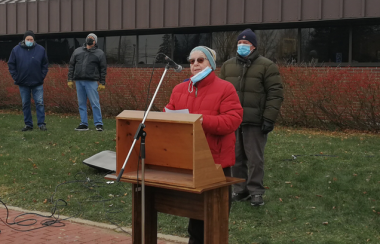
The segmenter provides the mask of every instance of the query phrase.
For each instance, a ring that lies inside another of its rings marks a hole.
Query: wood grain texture
[[[191,193],[176,190],[172,190],[154,186],[146,186],[145,211],[145,243],[150,244],[157,243],[157,212],[196,219],[203,220],[205,225],[204,230],[205,243],[212,244],[228,244],[228,193],[229,187],[222,183],[217,188],[209,190],[201,194]],[[142,243],[141,235],[142,231],[141,220],[141,192],[136,191],[137,185],[133,183],[133,193],[132,197],[133,205],[132,221],[133,237],[133,243]]]
[[[150,112],[145,122],[146,142],[146,152],[145,165],[147,170],[145,176],[145,182],[158,183],[182,187],[197,188],[219,182],[226,182],[222,167],[215,164],[204,133],[200,120],[203,115],[195,114],[181,114],[157,112]],[[135,135],[144,116],[144,111],[125,110],[116,117],[117,132],[116,145],[117,162],[116,169],[116,173],[119,174],[124,164],[134,140]],[[141,170],[139,164],[140,144],[140,140],[137,140],[124,169],[124,173],[123,178],[137,180],[137,171]]]
[[[221,188],[215,189],[204,193],[204,238],[204,243],[209,243],[228,244],[228,203],[229,205],[228,196],[228,187],[223,187]]]
[[[204,216],[203,211],[204,208],[203,203],[204,203],[203,198],[203,194],[190,193],[172,190],[161,188],[154,188],[156,189],[154,193],[155,201],[155,209],[159,212],[178,216],[192,218],[196,219],[203,220]]]
[[[206,186],[202,186],[198,188],[191,188],[172,185],[163,184],[154,182],[145,181],[146,186],[150,186],[162,188],[174,190],[185,192],[195,193],[200,194],[206,191],[218,188],[220,187],[232,185],[240,182],[244,182],[246,180],[241,178],[226,177],[226,182],[222,182],[211,184]],[[124,182],[135,184],[137,183],[136,179],[131,179],[123,177],[119,181]],[[110,174],[105,176],[105,179],[114,181],[118,178],[116,174]],[[141,181],[138,182],[141,183]]]
[[[141,191],[137,191],[137,185],[133,185],[132,190],[132,237],[133,243],[141,243],[142,241],[142,237],[141,239],[142,234],[141,229],[141,213],[142,215],[141,206]]]
[[[201,124],[198,119],[194,124],[194,150],[193,154],[194,160],[193,164],[194,186],[195,188],[211,184],[218,182],[226,182],[225,177],[221,165],[216,165],[214,161],[205,135]]]

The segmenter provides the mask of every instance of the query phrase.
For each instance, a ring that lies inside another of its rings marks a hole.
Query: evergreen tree
[[[169,57],[171,57],[172,51],[171,35],[169,34],[165,34],[162,38],[162,43],[160,44],[159,49],[157,53],[162,53]],[[159,63],[165,63],[165,56],[163,55],[158,55],[156,62]]]

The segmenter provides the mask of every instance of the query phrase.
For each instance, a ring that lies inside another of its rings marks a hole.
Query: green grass
[[[248,202],[233,203],[230,218],[230,243],[380,243],[380,135],[336,133],[278,127],[270,134],[265,154],[266,159],[264,185],[268,188],[264,196],[265,206],[252,208]],[[112,222],[124,226],[129,226],[131,222],[131,192],[129,184],[106,184],[103,178],[105,172],[101,172],[82,164],[83,160],[103,150],[115,150],[115,119],[104,119],[105,131],[97,132],[91,124],[90,131],[82,132],[73,131],[79,122],[78,116],[55,115],[46,115],[48,132],[42,132],[36,129],[30,132],[21,132],[23,121],[22,115],[2,112],[0,116],[0,199],[8,205],[20,207],[31,210],[50,211],[56,202],[60,214],[108,223]],[[187,237],[187,219],[159,213],[159,232]],[[49,201],[53,193],[53,204]],[[291,155],[301,155],[294,159]]]

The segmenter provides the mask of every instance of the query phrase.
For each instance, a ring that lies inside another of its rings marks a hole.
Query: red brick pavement
[[[10,225],[9,227],[0,221],[0,243],[3,244],[59,244],[67,243],[90,244],[102,243],[103,244],[119,243],[130,244],[132,243],[132,239],[131,235],[122,232],[120,233],[107,228],[97,227],[72,222],[67,220],[62,222],[64,226],[56,224],[57,227],[50,226],[37,229],[37,228],[41,227],[41,221],[47,219],[36,215],[28,215],[17,219],[17,221],[25,219],[36,219],[37,223],[30,226]],[[13,210],[9,210],[9,214],[8,223],[12,223],[15,217],[23,213],[23,212]],[[0,218],[5,221],[7,214],[5,208],[0,208]],[[175,243],[163,240],[158,240],[157,244],[164,244]],[[32,223],[30,221],[24,224]]]

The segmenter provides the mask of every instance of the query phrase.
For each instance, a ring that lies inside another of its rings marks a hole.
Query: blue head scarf
[[[216,57],[216,52],[212,49],[205,46],[196,46],[190,53],[190,54],[195,51],[199,51],[203,52],[206,56],[206,57],[210,64],[212,69],[215,70],[216,68],[216,61],[215,63]]]

